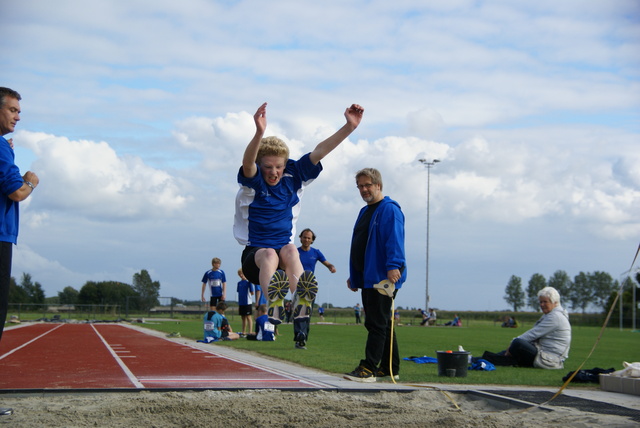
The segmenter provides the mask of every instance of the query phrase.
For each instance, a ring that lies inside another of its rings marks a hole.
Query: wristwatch
[[[35,188],[34,185],[30,182],[25,180],[24,183],[28,185],[31,189],[32,191],[36,189]]]

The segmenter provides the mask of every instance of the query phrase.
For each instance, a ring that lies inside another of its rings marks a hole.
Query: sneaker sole
[[[311,303],[314,301],[318,291],[318,285],[317,281],[313,272],[309,271],[304,271],[300,277],[297,286],[296,293],[300,298],[305,300]]]
[[[284,299],[288,293],[289,285],[289,281],[285,272],[281,270],[277,270],[273,275],[268,286],[267,294],[270,302],[268,312],[268,318],[269,322],[275,325],[281,324],[285,314],[284,307]]]
[[[286,297],[288,291],[289,285],[289,281],[287,276],[285,272],[281,270],[277,270],[273,275],[268,286],[267,293],[269,301],[272,302],[282,300]]]

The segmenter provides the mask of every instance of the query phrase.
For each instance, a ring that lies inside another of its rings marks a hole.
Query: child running
[[[293,242],[295,226],[300,210],[300,203],[305,187],[317,178],[322,169],[321,160],[333,150],[355,130],[362,120],[364,109],[359,105],[353,104],[345,110],[346,123],[334,134],[318,144],[313,151],[304,155],[298,161],[289,159],[289,150],[285,142],[276,137],[263,138],[267,124],[267,102],[259,107],[254,116],[256,132],[245,150],[241,167],[238,173],[238,182],[241,187],[236,198],[236,210],[234,222],[234,236],[239,243],[245,246],[241,259],[243,272],[249,281],[259,285],[269,301],[268,318],[273,325],[281,324],[284,311],[283,302],[289,290],[298,296],[298,305],[309,309],[317,293],[317,282],[312,271],[303,271],[297,248]]]

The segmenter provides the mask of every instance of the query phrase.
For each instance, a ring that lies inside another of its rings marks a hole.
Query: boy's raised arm
[[[254,121],[256,125],[256,133],[245,150],[242,163],[243,173],[244,177],[251,177],[255,176],[257,172],[256,159],[260,143],[264,135],[267,126],[266,111],[267,104],[265,101],[258,109],[254,115]]]
[[[332,151],[358,127],[363,117],[364,108],[357,104],[353,104],[346,109],[344,115],[346,119],[346,124],[331,136],[317,145],[310,155],[310,160],[314,165],[321,161],[324,157]]]

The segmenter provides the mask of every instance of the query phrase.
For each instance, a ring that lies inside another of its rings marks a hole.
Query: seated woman
[[[482,358],[496,365],[545,368],[550,369],[562,369],[564,361],[568,356],[571,339],[571,327],[568,314],[565,309],[561,306],[559,293],[552,287],[546,287],[538,292],[539,303],[543,314],[531,329],[514,339],[506,350],[498,353],[485,352]]]

